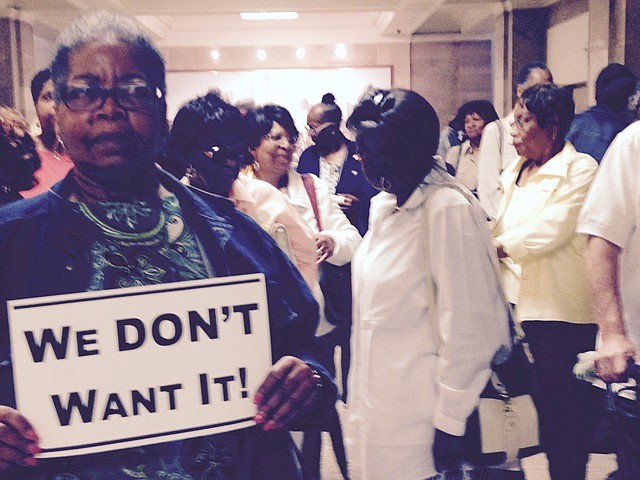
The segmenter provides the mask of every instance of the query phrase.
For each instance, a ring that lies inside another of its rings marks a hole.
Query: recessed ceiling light
[[[254,21],[259,20],[294,20],[299,18],[298,12],[284,12],[244,12],[240,13],[241,18],[244,20]]]
[[[347,55],[347,51],[346,46],[344,43],[340,43],[336,45],[335,50],[335,55],[340,59],[345,59]]]
[[[220,53],[218,50],[214,49],[210,51],[211,58],[215,61],[216,61],[220,59]]]
[[[296,50],[296,57],[301,60],[305,58],[306,52],[304,48],[301,47]]]
[[[256,53],[257,56],[259,60],[265,60],[267,56],[267,54],[265,50],[263,49],[258,49]]]

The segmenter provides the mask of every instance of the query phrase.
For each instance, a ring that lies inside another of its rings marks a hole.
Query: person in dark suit
[[[335,102],[335,98],[330,92],[323,96],[322,101],[311,108],[307,117],[307,127],[314,144],[304,150],[299,159],[297,170],[300,174],[310,173],[314,174],[326,182],[333,197],[338,203],[351,223],[363,237],[368,228],[370,200],[378,192],[369,183],[364,176],[360,162],[356,159],[357,149],[355,142],[349,141],[340,130],[342,119],[342,111]],[[336,327],[330,334],[323,336],[325,349],[332,360],[336,345],[340,347],[341,355],[341,369],[342,401],[347,402],[347,385],[351,354],[350,345],[352,318],[351,263],[338,267],[323,261],[320,272],[320,283],[325,299],[325,317]],[[320,475],[319,465],[321,442],[320,431],[306,431],[303,448],[303,470],[306,480],[317,480]],[[327,425],[338,460],[342,458],[342,435],[339,425]],[[346,467],[341,465],[343,478],[348,478]]]
[[[363,237],[368,228],[368,221],[370,200],[377,192],[366,180],[362,172],[362,168],[359,161],[354,157],[357,153],[357,148],[355,142],[349,141],[340,130],[342,118],[342,111],[335,102],[335,98],[330,92],[322,97],[322,102],[313,106],[307,115],[307,127],[314,144],[304,150],[300,157],[297,169],[298,173],[313,173],[325,181],[329,186],[330,191],[338,202],[350,221],[358,230]]]

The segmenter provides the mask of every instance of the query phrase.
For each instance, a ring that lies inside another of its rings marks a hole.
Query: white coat
[[[452,181],[451,177],[435,171],[430,173],[402,207],[398,207],[395,195],[379,193],[371,202],[370,227],[353,261],[354,322],[348,427],[349,443],[354,446],[353,461],[360,465],[365,480],[417,480],[436,475],[432,454],[434,427],[456,436],[464,433],[466,419],[475,407],[490,374],[490,362],[502,345],[508,344],[508,326],[505,302],[490,256],[490,238],[481,209],[471,205],[461,193],[451,188],[437,188],[427,182]],[[434,299],[436,308],[429,308],[429,297]],[[429,263],[424,248],[429,247]],[[435,340],[437,330],[441,339]]]

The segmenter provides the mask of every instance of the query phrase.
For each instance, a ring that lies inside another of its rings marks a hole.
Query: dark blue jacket
[[[90,273],[90,266],[86,252],[97,236],[97,228],[74,210],[67,199],[72,183],[72,171],[67,178],[42,195],[10,204],[0,208],[0,365],[0,404],[15,406],[9,345],[6,300],[81,292],[86,290]],[[229,200],[213,195],[197,195],[166,173],[160,172],[160,183],[177,196],[186,220],[201,241],[214,270],[220,276],[237,275],[262,272],[266,277],[271,335],[272,355],[274,362],[287,354],[303,359],[328,378],[326,370],[319,362],[317,342],[314,334],[318,319],[318,306],[300,274],[271,238],[251,219],[235,209]],[[332,411],[336,396],[336,386],[327,379],[325,393],[318,409],[300,422],[301,426],[319,423]],[[266,432],[267,439],[264,450],[287,444],[283,436],[287,432]],[[270,464],[269,468],[275,468],[272,478],[296,478],[288,474],[278,473],[278,467]],[[7,477],[0,473],[0,478],[22,478],[20,473],[14,472]],[[26,478],[39,478],[33,470],[25,471]],[[252,462],[259,461],[254,453]],[[277,434],[269,440],[270,433]]]
[[[623,114],[613,112],[603,105],[596,105],[589,108],[576,116],[567,134],[566,139],[572,143],[578,152],[589,154],[599,163],[602,159],[607,149],[617,134],[627,127],[630,123]]]
[[[336,190],[336,194],[347,193],[356,196],[360,201],[358,207],[352,212],[348,212],[347,217],[358,230],[362,237],[368,229],[368,222],[370,205],[370,201],[378,192],[367,180],[363,173],[361,163],[354,158],[357,148],[354,142],[347,143],[348,152]],[[299,160],[297,170],[300,173],[312,173],[319,177],[320,161],[320,154],[316,146],[312,145],[303,151]]]

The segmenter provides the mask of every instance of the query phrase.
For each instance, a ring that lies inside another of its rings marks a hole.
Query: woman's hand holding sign
[[[268,431],[283,428],[300,416],[305,414],[315,407],[322,393],[322,380],[319,374],[303,361],[291,356],[285,356],[280,359],[271,369],[267,377],[258,390],[255,396],[254,401],[259,411],[254,418],[255,422],[263,425],[263,430]]]
[[[37,460],[32,456],[40,451],[38,444],[39,439],[33,428],[26,418],[18,411],[9,407],[4,406],[0,406],[0,472],[5,470],[14,465],[23,466],[36,466]]]

